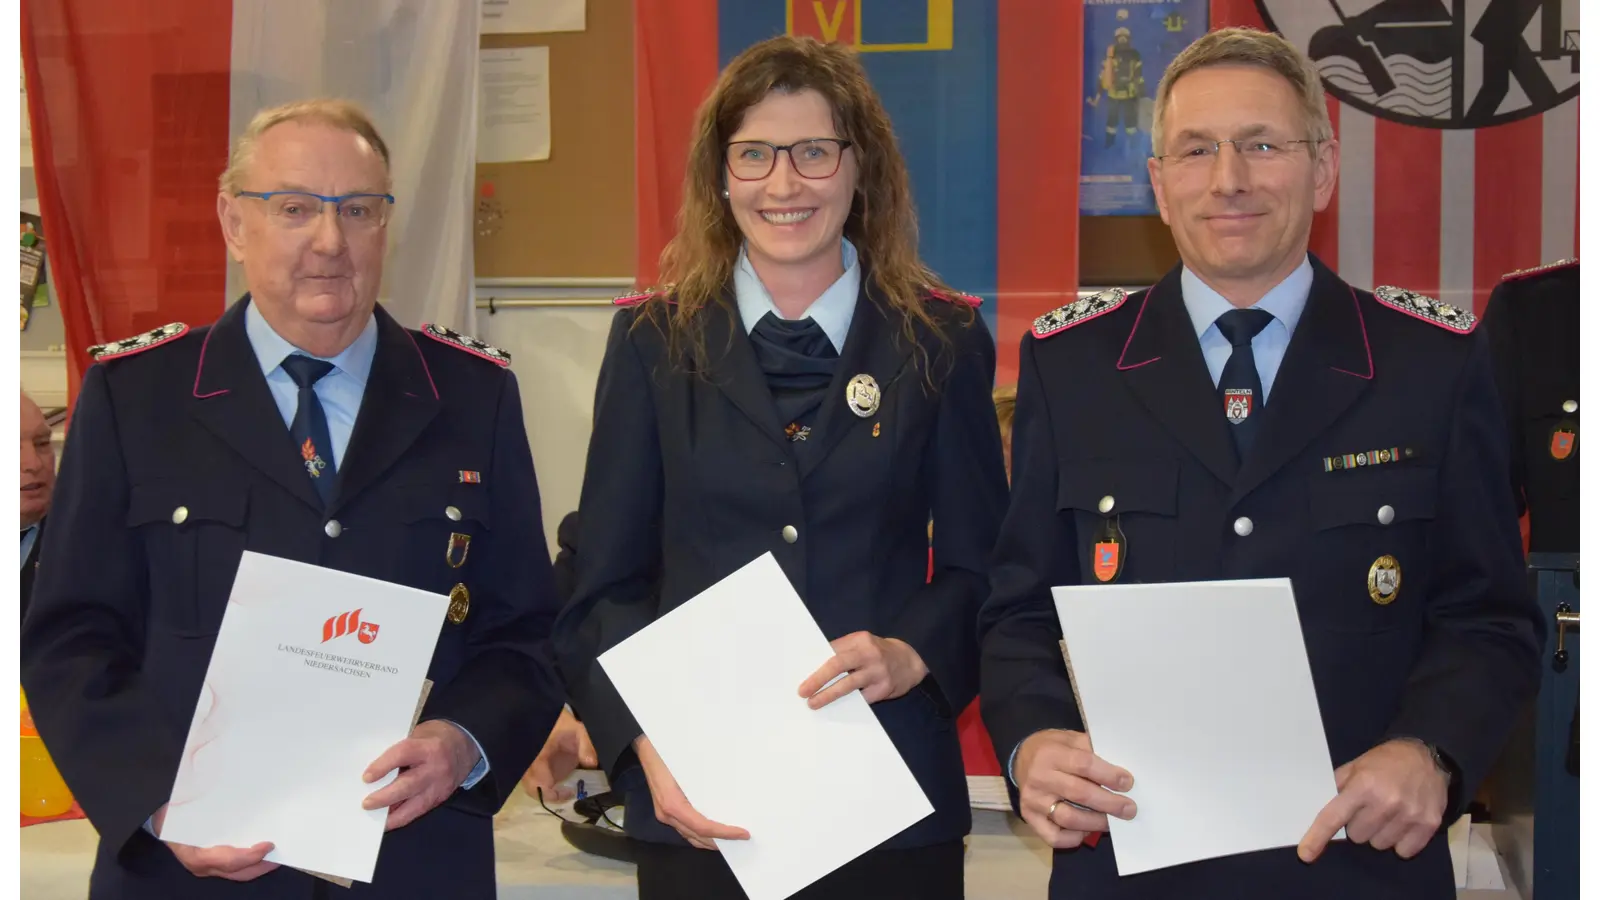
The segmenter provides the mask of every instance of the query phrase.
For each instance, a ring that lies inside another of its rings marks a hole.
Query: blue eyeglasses
[[[259,199],[265,203],[267,211],[274,221],[287,228],[297,228],[313,222],[320,217],[326,204],[333,204],[340,224],[364,228],[376,228],[386,223],[389,210],[396,200],[391,194],[355,193],[338,196],[325,196],[307,192],[291,191],[274,191],[270,192],[238,191],[235,196]]]

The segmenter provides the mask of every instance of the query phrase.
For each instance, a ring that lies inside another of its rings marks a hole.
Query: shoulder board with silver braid
[[[1504,274],[1501,279],[1502,282],[1518,280],[1577,266],[1579,260],[1575,258],[1567,258],[1530,268],[1517,270]]]
[[[1479,321],[1473,313],[1406,289],[1386,285],[1377,287],[1372,294],[1383,305],[1451,332],[1459,334],[1470,334],[1476,327]]]
[[[168,324],[144,333],[118,341],[92,346],[87,351],[91,358],[98,362],[134,355],[173,340],[189,332],[189,325],[179,322]]]
[[[1126,291],[1120,288],[1111,288],[1080,299],[1036,318],[1033,324],[1033,334],[1038,338],[1044,338],[1068,329],[1089,320],[1108,313],[1123,304],[1128,296]]]
[[[488,344],[474,337],[464,335],[449,328],[433,324],[424,324],[421,330],[427,336],[439,342],[456,348],[503,367],[508,367],[511,363],[511,355],[506,351]]]

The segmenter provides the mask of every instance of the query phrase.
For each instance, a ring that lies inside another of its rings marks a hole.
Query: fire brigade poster
[[[1208,0],[1084,0],[1084,87],[1080,211],[1083,215],[1153,215],[1158,213],[1145,161],[1152,155],[1151,130],[1156,90],[1163,72],[1181,50],[1206,32],[1209,20]]]

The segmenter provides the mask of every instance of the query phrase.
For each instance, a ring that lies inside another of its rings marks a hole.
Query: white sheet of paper
[[[549,88],[549,47],[520,47],[480,50],[479,82],[479,122],[476,154],[478,163],[497,163],[548,160],[551,153],[551,126]]]
[[[1290,581],[1276,579],[1226,582],[1055,587],[1053,593],[1086,725],[1097,756],[1132,773],[1138,813],[1132,821],[1108,819],[1120,876],[1206,859],[1298,844],[1324,806],[1337,795],[1333,771]]]
[[[267,860],[298,868],[370,883],[388,810],[362,810],[363,798],[394,778],[392,772],[373,785],[361,781],[366,767],[392,745],[407,736],[448,605],[445,596],[247,551],[241,561],[194,715],[162,831],[162,839],[196,846],[276,844]]]
[[[481,34],[585,31],[586,25],[586,0],[481,0]]]
[[[769,552],[599,656],[599,661],[693,806],[709,819],[749,831],[749,841],[717,841],[749,900],[782,900],[932,813],[932,806],[862,695],[856,691],[816,711],[797,692],[800,684],[833,655],[830,644]],[[778,791],[753,789],[764,784]]]

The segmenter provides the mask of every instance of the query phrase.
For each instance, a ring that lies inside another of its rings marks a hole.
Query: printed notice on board
[[[585,31],[586,0],[482,0],[481,34]]]
[[[477,162],[496,163],[549,160],[551,150],[549,47],[521,47],[516,48],[480,50],[479,119],[477,142]]]

